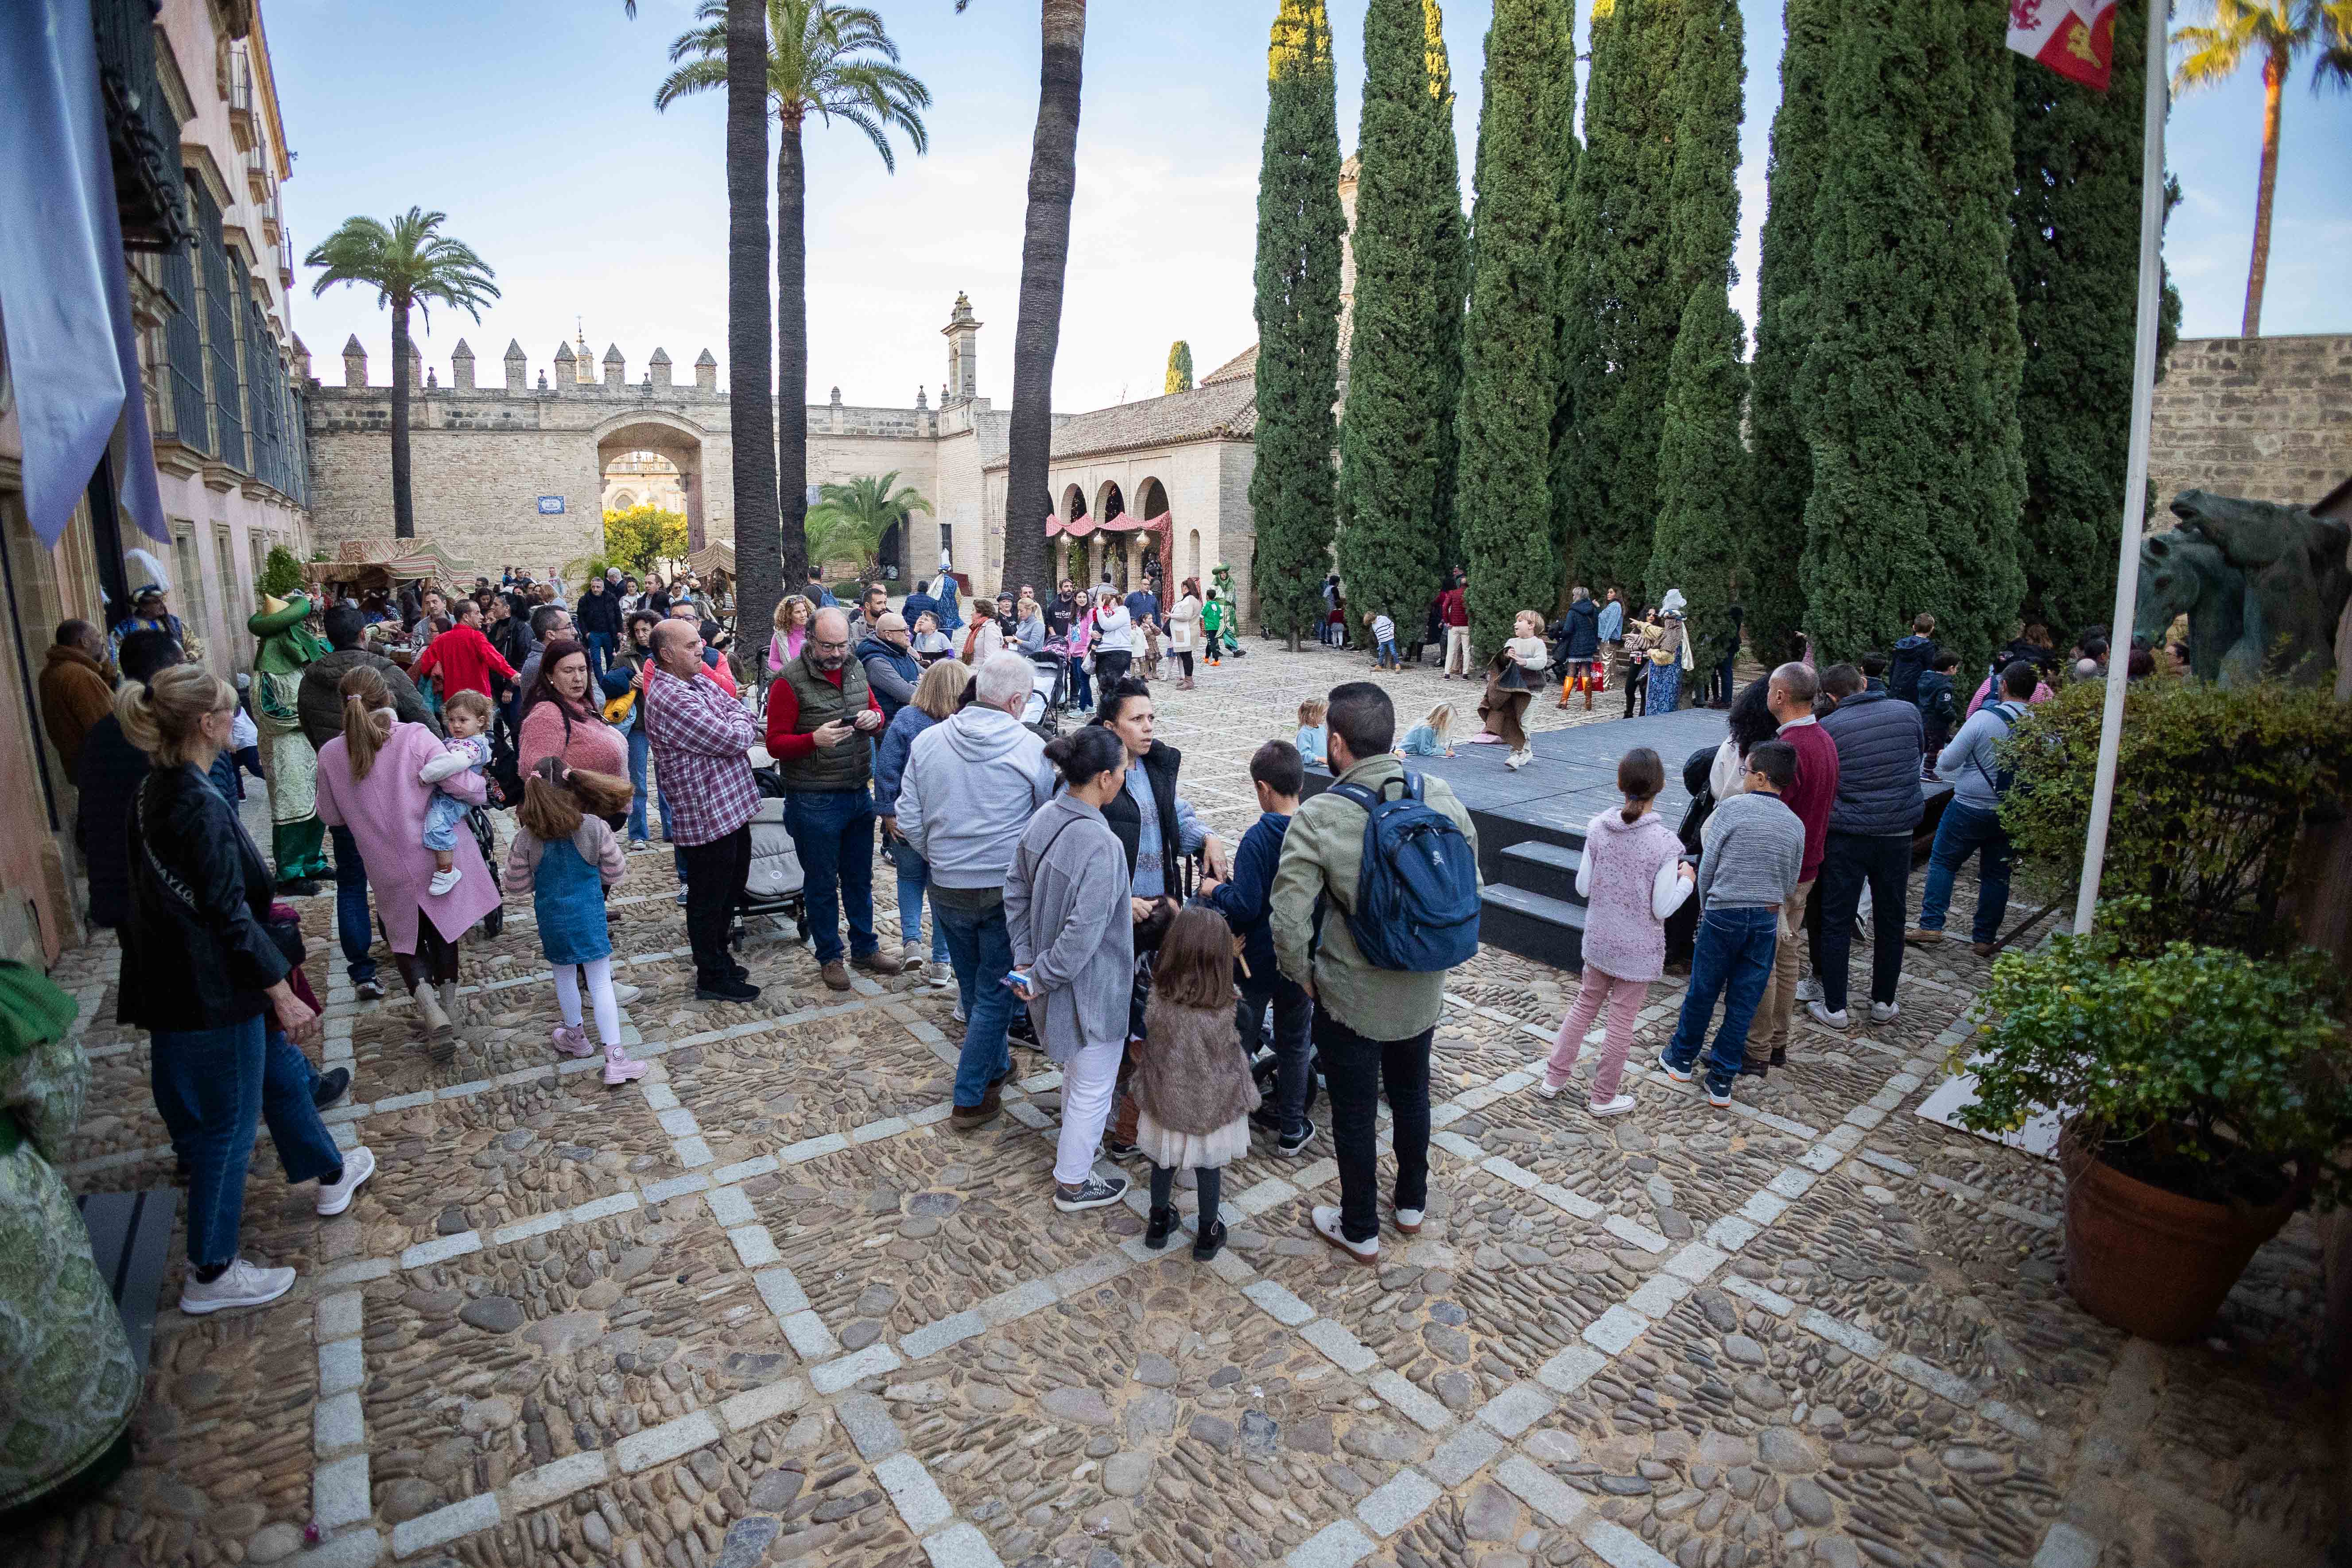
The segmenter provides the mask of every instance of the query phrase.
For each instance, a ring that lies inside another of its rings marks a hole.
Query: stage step
[[[1587,910],[1584,905],[1570,903],[1518,887],[1490,882],[1482,891],[1481,942],[1572,973],[1581,969],[1581,942]]]
[[[1571,847],[1530,838],[1509,846],[1499,851],[1497,874],[1515,886],[1565,903],[1580,905],[1587,901],[1575,891],[1576,872],[1581,855],[1581,830],[1570,836],[1579,841]]]

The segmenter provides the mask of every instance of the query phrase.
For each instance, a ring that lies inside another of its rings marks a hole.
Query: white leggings
[[[1087,1044],[1062,1069],[1062,1115],[1054,1174],[1057,1182],[1066,1186],[1076,1186],[1088,1180],[1109,1114],[1125,1047],[1123,1039]]]
[[[593,960],[582,964],[553,963],[553,978],[562,1016],[566,1026],[579,1027],[583,1017],[579,984],[580,973],[584,970],[601,1044],[618,1044],[620,1034],[618,1007],[611,974],[610,956]]]

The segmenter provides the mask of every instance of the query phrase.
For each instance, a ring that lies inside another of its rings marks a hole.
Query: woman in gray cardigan
[[[1126,757],[1118,739],[1098,726],[1088,726],[1056,739],[1045,751],[1066,786],[1030,821],[1007,874],[1003,901],[1015,968],[1007,982],[1028,1008],[1037,1037],[1062,1074],[1063,1114],[1055,1168],[1056,1209],[1073,1212],[1117,1204],[1126,1193],[1126,1179],[1101,1180],[1091,1169],[1109,1112],[1124,1049],[1135,965],[1125,851],[1101,810],[1124,787]]]

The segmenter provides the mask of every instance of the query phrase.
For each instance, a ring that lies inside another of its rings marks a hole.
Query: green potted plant
[[[1972,1131],[2002,1134],[2054,1108],[2062,1118],[2060,1157],[2067,1183],[2064,1235],[2067,1289],[2088,1312],[2113,1325],[2159,1342],[2189,1338],[2208,1324],[2255,1252],[2304,1205],[2331,1207],[2352,1195],[2352,1044],[2340,1019],[2346,982],[2325,955],[2307,948],[2282,960],[2180,942],[2136,955],[2118,933],[2134,926],[2126,909],[2109,930],[2104,905],[2101,928],[2086,937],[2059,936],[2039,953],[2005,955],[1979,999],[1983,1022],[1955,1068],[1975,1074],[1979,1100],[1958,1116]]]

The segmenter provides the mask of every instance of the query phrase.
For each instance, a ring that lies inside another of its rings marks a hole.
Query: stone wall
[[[2159,507],[2180,489],[2195,488],[2245,498],[2308,505],[2352,474],[2352,334],[2181,340],[2172,351],[2165,379],[2155,387],[2149,468]]]

